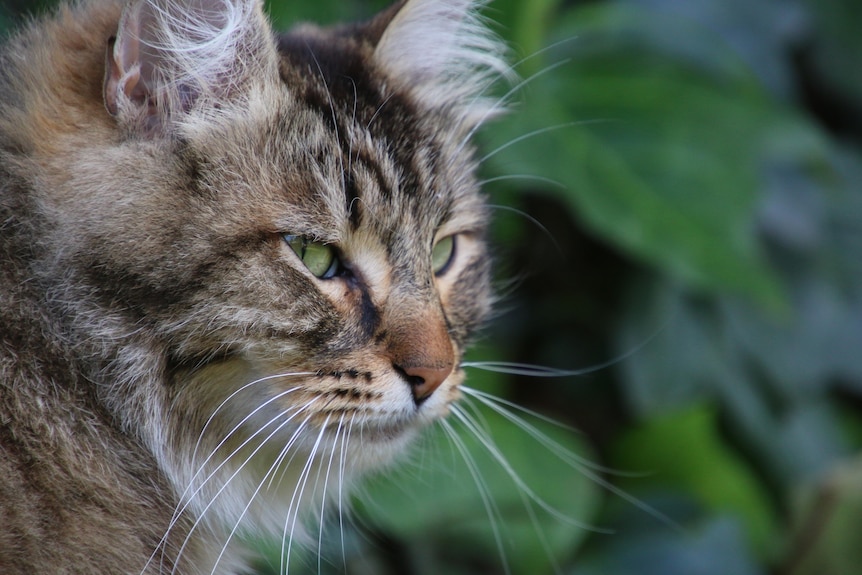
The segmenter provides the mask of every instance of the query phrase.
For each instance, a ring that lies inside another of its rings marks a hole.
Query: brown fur
[[[194,66],[177,62],[147,4],[90,0],[67,6],[10,39],[0,57],[0,566],[0,573],[235,573],[245,564],[231,531],[240,524],[300,538],[299,531],[282,532],[287,519],[313,514],[309,501],[328,496],[307,469],[331,469],[333,460],[347,467],[327,483],[330,490],[347,488],[339,480],[389,463],[419,428],[445,415],[463,377],[456,363],[489,308],[489,270],[484,244],[486,209],[473,177],[474,161],[465,139],[476,124],[494,111],[479,105],[481,84],[448,100],[450,70],[478,70],[476,50],[455,51],[445,66],[424,66],[422,44],[400,53],[393,42],[432,33],[455,45],[476,32],[471,2],[454,2],[436,28],[402,31],[441,8],[428,0],[404,1],[365,25],[323,29],[306,26],[276,40],[255,1],[236,1],[234,6],[250,6],[230,35],[227,64],[203,56]],[[335,278],[316,279],[286,244],[283,234],[297,234],[334,247],[343,264]],[[459,238],[453,264],[437,277],[431,269],[430,251],[437,239],[454,234]],[[186,0],[169,6],[209,18],[214,0]],[[457,14],[469,27],[448,34]],[[421,73],[404,80],[412,57]],[[282,478],[276,487],[264,487],[274,475]],[[230,20],[217,16],[214,31]]]

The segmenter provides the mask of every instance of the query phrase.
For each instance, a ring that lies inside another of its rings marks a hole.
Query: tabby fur
[[[31,23],[5,42],[0,62],[0,573],[240,573],[248,566],[238,535],[258,530],[296,541],[323,498],[343,493],[358,475],[390,464],[422,427],[446,415],[463,379],[459,358],[491,307],[486,231],[487,208],[477,185],[470,137],[477,126],[498,111],[484,93],[504,68],[500,47],[477,16],[478,2],[467,0],[404,0],[365,23],[323,28],[305,24],[283,35],[273,34],[258,0],[81,0]],[[285,233],[334,247],[342,265],[335,278],[317,279],[286,243]],[[451,264],[435,275],[430,259],[434,243],[453,234],[458,239]]]

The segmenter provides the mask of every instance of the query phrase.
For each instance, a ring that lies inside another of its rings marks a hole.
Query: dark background
[[[853,575],[862,571],[862,458],[862,134],[862,4],[856,0],[496,0],[484,12],[509,43],[523,84],[513,100],[512,113],[480,134],[484,176],[496,212],[495,243],[501,302],[499,315],[469,360],[521,362],[588,373],[552,378],[495,374],[470,368],[468,385],[536,410],[578,430],[553,426],[522,411],[523,426],[469,399],[468,419],[450,421],[458,439],[432,432],[404,468],[362,488],[348,517],[328,517],[322,562],[310,555],[296,560],[290,571],[406,575],[506,573],[588,575]],[[387,2],[365,0],[273,0],[267,5],[277,28],[299,19],[327,22],[369,16]],[[0,28],[12,28],[25,11],[42,11],[53,2],[0,3]],[[260,566],[262,574],[278,571],[280,542],[259,541],[271,558]]]

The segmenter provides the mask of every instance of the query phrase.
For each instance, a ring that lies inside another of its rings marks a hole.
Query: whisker
[[[582,120],[563,123],[538,129],[532,131],[517,137],[499,146],[487,154],[478,161],[479,165],[483,164],[489,159],[504,150],[523,141],[555,131],[567,128],[608,122],[611,120],[605,119],[593,119],[591,120]]]
[[[455,152],[454,155],[460,154],[475,134],[484,124],[487,120],[502,109],[510,97],[538,78],[546,74],[567,63],[568,59],[550,65],[538,71],[519,82],[511,88],[503,95],[495,101],[493,105],[489,106],[482,116],[467,133],[462,140]]]
[[[282,470],[281,476],[279,478],[278,483],[279,487],[284,480],[293,460],[297,453],[293,453],[287,461]],[[277,458],[277,462],[281,465],[287,456],[290,445],[288,445],[282,450]],[[335,398],[329,398],[321,407],[321,409],[325,409],[332,404]],[[276,476],[270,477],[270,487],[271,487]],[[327,424],[331,416],[330,412],[325,420],[325,424]],[[306,425],[308,421],[308,418],[302,425]],[[325,430],[325,426],[320,429]]]
[[[177,558],[179,558],[190,541],[193,533],[199,526],[208,511],[214,504],[216,500],[228,487],[233,480],[243,471],[245,467],[264,446],[273,437],[278,433],[298,415],[304,411],[320,398],[314,397],[308,403],[294,413],[290,415],[282,422],[265,438],[259,444],[230,476],[211,498],[209,502],[200,513],[187,534],[177,554]],[[215,472],[212,472],[196,491],[195,495],[199,492],[207,482],[215,476]],[[285,415],[285,413],[281,413],[268,422],[264,427],[264,429]],[[241,447],[234,450],[229,456],[225,458],[224,464],[241,451]],[[175,573],[176,565],[171,573]]]
[[[532,377],[553,378],[562,377],[581,376],[600,371],[624,361],[638,353],[648,345],[652,343],[667,327],[672,319],[672,314],[657,327],[653,333],[627,351],[601,363],[586,368],[570,370],[554,368],[532,364],[512,362],[484,361],[463,362],[459,365],[463,368],[474,368],[492,372]]]
[[[347,571],[347,565],[344,522],[344,504],[343,500],[345,481],[346,460],[349,441],[354,424],[357,412],[353,411],[350,422],[346,429],[346,433],[342,435],[342,443],[341,452],[339,458],[339,475],[338,506],[340,539],[342,555],[342,563],[345,574]]]
[[[276,460],[267,471],[249,498],[249,499],[236,521],[231,531],[228,535],[219,555],[216,560],[211,575],[214,575],[215,570],[240,524],[250,508],[259,492],[267,481],[267,477],[270,477],[277,470],[278,461]],[[295,442],[299,436],[305,424],[309,421],[313,414],[309,414],[294,432],[288,441],[285,449],[289,449]],[[272,434],[264,440],[258,448],[262,448],[266,443],[274,434]],[[292,419],[296,414],[279,426],[276,432]],[[255,454],[254,453],[243,463],[241,467],[244,467]]]
[[[532,524],[538,540],[556,575],[562,575],[562,571],[548,540],[545,531],[542,527],[531,500],[519,491],[519,494],[525,508]]]
[[[473,479],[481,498],[490,522],[495,543],[497,545],[505,575],[512,575],[507,559],[498,520],[502,521],[502,517],[491,495],[488,487],[468,449],[449,422],[443,418],[439,423],[451,443],[460,455]],[[452,405],[453,409],[457,407]]]
[[[206,466],[231,436],[235,433],[260,411],[268,405],[301,388],[295,387],[284,391],[274,396],[257,406],[253,411],[248,414],[225,435],[200,465],[189,481],[188,485],[179,498],[180,502],[175,510],[165,536],[166,538],[170,531],[198,494],[204,487],[227,463],[232,457],[246,446],[257,436],[284,414],[281,413],[259,428],[247,438],[215,468],[191,494],[188,494],[200,474],[204,472]],[[195,459],[193,454],[191,461]]]
[[[580,434],[580,430],[572,426],[563,423],[553,418],[520,405],[516,403],[470,387],[462,385],[461,389],[466,395],[475,396],[479,399],[501,404],[540,420],[573,433]]]
[[[192,455],[192,460],[194,460],[205,432],[215,417],[227,403],[240,393],[251,387],[267,381],[288,377],[308,375],[314,375],[314,372],[292,372],[267,376],[257,379],[242,386],[232,393],[220,403],[218,407],[211,413],[200,433]]]
[[[680,525],[664,514],[611,483],[596,473],[599,472],[613,474],[619,476],[636,477],[643,474],[629,474],[615,470],[608,469],[578,456],[555,441],[527,422],[494,403],[500,398],[494,398],[476,390],[471,389],[466,391],[468,395],[477,399],[485,405],[522,429],[561,460],[598,485],[635,506],[666,525],[682,532]],[[549,421],[544,416],[538,416],[541,420]],[[510,403],[500,399],[500,403],[507,404]],[[489,402],[489,397],[494,399]]]
[[[389,94],[377,108],[365,127],[365,130],[368,131],[371,125],[375,120],[384,107],[392,98],[394,96],[394,92]]]
[[[501,404],[521,411],[537,419],[574,433],[580,433],[580,431],[572,427],[561,423],[551,418],[508,401],[480,391],[462,386],[465,395],[477,400],[523,430],[563,461],[579,471],[584,467],[600,472],[621,477],[642,477],[649,474],[623,472],[600,465],[578,455],[554,440],[522,418],[497,404]]]
[[[314,51],[306,41],[306,47],[317,68],[320,79],[323,84],[326,91],[334,132],[336,142],[341,142],[336,111],[332,97],[332,95],[321,66]],[[344,164],[342,156],[339,153],[338,158],[340,166],[342,190],[347,190],[345,175]],[[349,138],[349,134],[346,136]]]
[[[515,375],[550,378],[585,375],[605,368],[619,361],[617,359],[588,368],[573,370],[567,370],[523,363],[491,361],[461,362],[461,368],[474,368],[481,369],[485,371]]]
[[[283,391],[270,398],[256,406],[253,410],[244,416],[231,430],[226,433],[200,465],[190,481],[191,484],[204,469],[206,465],[234,434],[245,425],[259,412],[271,404],[292,393],[303,388],[297,386]],[[243,448],[252,439],[264,431],[265,428],[260,428],[253,433],[240,445],[238,449]],[[196,445],[191,461],[195,462],[198,445]],[[214,470],[217,471],[223,466],[225,462],[223,462]],[[181,499],[187,494],[188,487],[182,494]],[[226,458],[228,459],[236,453],[236,450]],[[268,426],[273,420],[266,425]]]
[[[482,180],[478,183],[480,187],[493,183],[501,181],[514,180],[519,180],[534,181],[549,184],[562,189],[567,189],[566,185],[556,180],[547,177],[529,174],[507,174],[489,178]],[[525,215],[523,212],[512,207],[499,205],[491,205],[490,207],[497,209],[507,209],[512,211],[516,211]]]
[[[330,419],[332,415],[327,415],[304,466],[290,502],[284,528],[282,543],[283,565],[287,564],[291,553],[294,535],[299,515],[299,506],[306,488],[313,464]],[[290,519],[292,510],[293,518],[289,534],[287,528],[287,524]],[[285,539],[287,542],[286,553],[285,550]],[[294,502],[296,503],[295,509]]]
[[[330,475],[332,470],[332,466],[336,451],[340,435],[343,429],[345,413],[342,413],[335,432],[332,442],[332,448],[327,466],[323,484],[320,511],[320,521],[318,543],[318,575],[322,572],[321,568],[324,524],[324,514]]]
[[[352,78],[348,78],[351,83],[353,90],[353,106],[351,119],[349,127],[355,127],[356,119],[358,104],[358,91],[355,80]],[[353,142],[348,129],[348,134],[346,134],[348,142],[348,173],[352,173],[352,154]]]
[[[476,402],[471,400],[473,399],[468,396],[467,401],[459,402],[458,407],[463,410],[466,408],[470,410],[470,415],[472,416],[472,420],[480,424],[482,429],[486,434],[491,435],[492,433],[491,427],[484,414],[480,410]],[[465,386],[461,385],[462,389]]]
[[[313,414],[309,414],[297,427],[277,456],[262,480],[268,482],[267,489],[272,489],[277,469],[282,467],[282,472],[277,485],[280,486],[283,481],[288,469],[292,463],[297,452],[292,453],[290,459],[285,463],[287,455],[298,440],[305,432]],[[281,568],[281,572],[286,573],[289,566],[285,561],[282,547]],[[292,499],[291,504],[288,508],[285,521],[287,521],[292,511]]]
[[[142,570],[141,575],[160,550],[163,558],[165,553],[164,546],[172,530],[185,512],[192,504],[195,497],[202,491],[204,487],[227,463],[233,456],[241,450],[258,435],[284,414],[281,413],[259,428],[250,436],[246,439],[213,470],[194,491],[190,494],[195,481],[204,470],[207,463],[213,458],[215,454],[234,433],[260,410],[270,403],[300,388],[291,388],[280,393],[263,403],[245,417],[229,432],[223,438],[200,465],[189,481],[189,483],[181,495],[164,534]],[[262,378],[244,386],[244,389],[253,384],[269,378]],[[199,441],[195,448],[196,452],[199,446]],[[194,461],[195,455],[190,459]]]
[[[596,528],[562,513],[536,494],[524,481],[508,461],[494,441],[458,406],[453,406],[452,414],[465,425],[467,429],[473,433],[476,438],[485,448],[492,457],[503,469],[519,489],[541,508],[552,516],[563,522],[592,532],[609,534],[613,531]]]
[[[521,216],[539,228],[554,246],[556,250],[561,256],[564,255],[563,249],[548,229],[539,220],[522,210],[508,206],[491,204],[487,207],[498,210],[511,212]],[[493,178],[492,180],[500,179],[505,177]],[[536,178],[540,180],[544,178]],[[552,180],[547,180],[556,183]]]

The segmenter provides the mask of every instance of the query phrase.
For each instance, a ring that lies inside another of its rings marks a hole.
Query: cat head
[[[477,3],[469,0],[407,0],[363,24],[328,28],[303,26],[278,38],[271,33],[258,0],[137,0],[124,8],[103,53],[104,73],[78,89],[89,109],[76,126],[55,136],[67,155],[44,169],[53,178],[46,203],[54,221],[55,273],[63,272],[68,320],[103,357],[94,377],[102,400],[129,428],[147,441],[184,495],[202,513],[220,497],[222,484],[248,485],[245,495],[235,497],[234,518],[263,482],[275,476],[300,481],[305,466],[341,461],[352,469],[375,467],[399,450],[416,429],[446,414],[463,378],[459,363],[468,341],[490,311],[489,257],[485,243],[487,208],[478,187],[470,137],[477,126],[498,111],[485,92],[502,70],[499,47],[476,17]],[[91,98],[95,80],[102,98]]]

